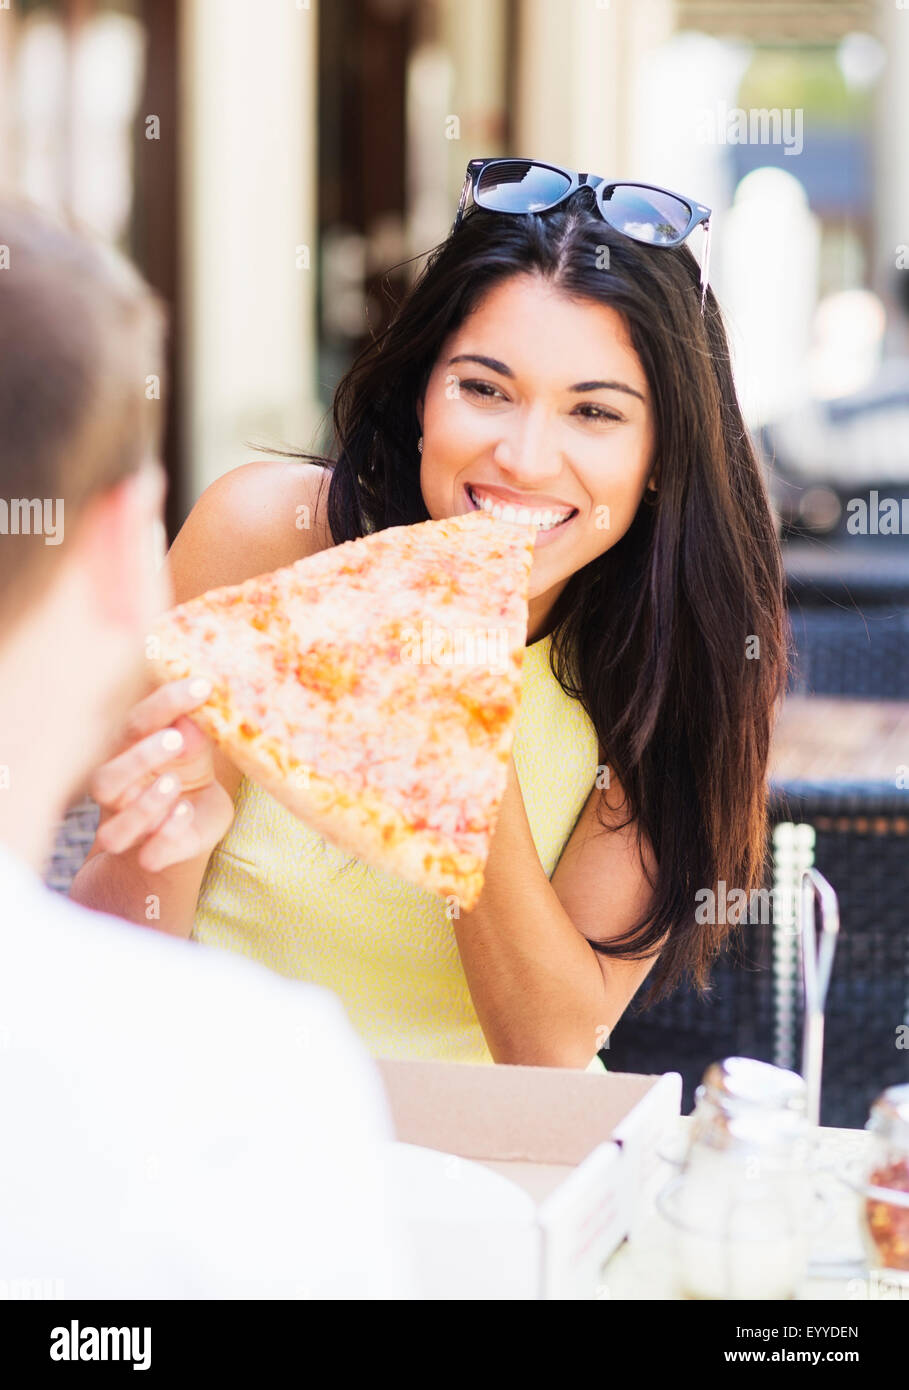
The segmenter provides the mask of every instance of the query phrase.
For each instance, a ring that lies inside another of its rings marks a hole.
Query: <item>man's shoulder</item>
[[[0,846],[0,1033],[9,1061],[1,1088],[5,1121],[16,1136],[0,1191],[0,1242],[7,1258],[34,1259],[34,1249],[52,1250],[69,1283],[91,1296],[175,1296],[257,1297],[344,1296],[349,1287],[399,1291],[407,1282],[389,1219],[381,1159],[391,1128],[380,1077],[334,996],[209,946],[176,940],[71,903],[5,863]],[[33,1202],[34,1220],[26,1233],[10,1215],[25,1191],[49,1195]]]

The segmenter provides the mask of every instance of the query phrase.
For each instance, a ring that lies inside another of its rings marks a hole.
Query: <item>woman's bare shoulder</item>
[[[177,603],[216,587],[233,584],[273,570],[333,545],[325,513],[331,471],[318,465],[290,460],[261,460],[234,468],[214,481],[200,496],[170,549],[168,560]]]

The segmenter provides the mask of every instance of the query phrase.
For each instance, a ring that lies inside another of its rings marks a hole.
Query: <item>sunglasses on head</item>
[[[513,158],[472,159],[468,165],[452,232],[460,225],[470,191],[476,205],[489,211],[513,214],[543,213],[558,206],[583,186],[592,190],[599,213],[612,228],[633,240],[653,246],[668,248],[680,246],[697,226],[703,226],[705,234],[701,266],[701,314],[704,310],[708,273],[711,209],[682,196],[657,186],[627,182],[610,182],[597,175],[573,172],[541,161]]]

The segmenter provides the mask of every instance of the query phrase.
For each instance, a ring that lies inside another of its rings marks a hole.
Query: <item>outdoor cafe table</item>
[[[835,781],[885,781],[894,784],[899,766],[909,767],[909,701],[888,701],[807,695],[787,697],[775,728],[770,763],[771,778],[777,782],[830,780]]]
[[[822,1275],[820,1265],[813,1262],[796,1295],[800,1300],[861,1300],[887,1296],[887,1289],[865,1269],[859,1222],[860,1198],[834,1176],[834,1170],[863,1159],[868,1152],[870,1137],[864,1130],[824,1128],[817,1130],[817,1165],[823,1170],[817,1184],[826,1202],[812,1248],[812,1260],[825,1259]],[[678,1171],[671,1163],[659,1160],[647,1184],[641,1210],[628,1240],[619,1247],[602,1269],[597,1296],[601,1299],[664,1300],[678,1298],[673,1287],[670,1244],[671,1232],[657,1212],[654,1199],[662,1186]],[[691,1119],[681,1116],[665,1137],[664,1148],[685,1142]],[[896,1292],[909,1299],[909,1289]]]

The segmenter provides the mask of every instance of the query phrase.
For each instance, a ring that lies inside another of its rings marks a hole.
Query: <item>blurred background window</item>
[[[68,212],[125,252],[172,307],[175,328],[179,320],[177,209],[177,0],[13,0],[9,9],[0,13],[0,121],[5,134],[0,144],[0,188],[12,189],[48,208]],[[181,518],[183,459],[180,449],[181,364],[179,332],[171,332],[166,369],[170,387],[166,402],[164,461],[170,477],[169,524],[172,532]]]
[[[909,481],[905,444],[909,247],[909,169],[900,135],[909,125],[909,12],[881,0],[635,0],[129,0],[13,0],[0,16],[0,181],[50,206],[66,207],[123,248],[173,307],[165,459],[172,483],[168,521],[172,533],[205,484],[270,445],[328,447],[327,413],[337,381],[371,335],[381,332],[427,250],[447,234],[467,160],[477,155],[530,154],[578,168],[685,188],[715,209],[711,280],[727,319],[742,407],[763,454],[784,538],[842,535],[852,491]]]
[[[503,153],[511,143],[508,55],[516,52],[519,3],[504,0],[336,0],[319,11],[319,186],[320,268],[318,313],[320,402],[327,408],[335,384],[361,346],[386,326],[395,303],[414,276],[414,259],[447,235],[468,157]]]

